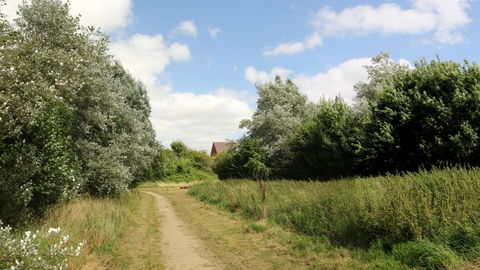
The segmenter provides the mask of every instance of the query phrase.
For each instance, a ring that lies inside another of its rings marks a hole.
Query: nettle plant
[[[67,247],[66,245],[69,240],[69,236],[63,236],[58,244],[51,244],[47,248],[41,241],[52,235],[57,234],[61,231],[60,227],[56,228],[50,228],[48,232],[42,235],[38,230],[34,233],[27,231],[22,239],[17,239],[12,232],[12,228],[8,225],[4,227],[2,221],[0,221],[0,267],[7,269],[67,269],[68,265],[68,258],[78,256],[81,252],[82,248],[86,242],[85,240],[79,244],[75,249],[73,246]]]

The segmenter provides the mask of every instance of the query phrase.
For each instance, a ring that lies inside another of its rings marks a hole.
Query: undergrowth
[[[380,177],[345,179],[327,182],[293,181],[271,181],[265,183],[266,197],[266,214],[264,214],[260,184],[249,180],[236,180],[207,182],[191,187],[189,193],[201,200],[242,216],[247,219],[259,220],[266,215],[268,219],[267,224],[275,224],[309,237],[308,242],[298,245],[298,249],[327,243],[332,246],[364,250],[360,258],[372,263],[374,268],[393,269],[404,266],[432,269],[443,269],[455,267],[476,260],[480,254],[480,168],[455,168],[437,169]]]
[[[213,173],[209,173],[201,170],[196,169],[192,169],[187,172],[183,173],[178,173],[167,176],[160,181],[161,182],[172,183],[187,183],[199,181],[209,181],[218,180],[218,179],[217,175]]]

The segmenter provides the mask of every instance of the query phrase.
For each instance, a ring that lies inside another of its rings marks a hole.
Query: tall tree
[[[282,171],[283,178],[296,179],[310,179],[327,180],[333,178],[346,177],[351,175],[354,161],[354,150],[352,146],[357,141],[357,134],[360,128],[356,115],[340,96],[336,96],[335,100],[328,100],[324,99],[320,100],[319,107],[320,112],[312,119],[303,124],[299,130],[289,139],[286,158],[286,163]]]
[[[376,56],[371,58],[372,65],[364,65],[363,68],[365,68],[368,74],[368,83],[360,81],[354,85],[354,89],[356,92],[354,107],[357,112],[361,116],[366,116],[369,112],[369,103],[375,105],[378,98],[379,94],[383,93],[383,87],[390,86],[393,84],[394,77],[404,76],[409,69],[409,65],[398,63],[396,63],[389,58],[390,51],[382,51]]]
[[[367,174],[373,174],[400,171],[416,171],[420,165],[428,168],[435,166],[442,166],[450,164],[463,164],[480,165],[480,87],[478,83],[480,79],[480,68],[476,63],[470,64],[465,60],[464,66],[451,61],[433,61],[429,64],[423,60],[415,63],[416,69],[408,72],[402,77],[395,77],[391,86],[384,87],[384,93],[379,95],[376,106],[371,106],[371,115],[367,120],[363,138],[357,151],[358,155],[358,171]]]
[[[251,119],[242,119],[239,127],[248,129],[247,134],[258,141],[259,145],[265,148],[268,156],[270,157],[274,156],[276,152],[280,150],[282,146],[305,121],[314,117],[318,110],[316,106],[313,102],[309,102],[307,96],[300,93],[297,86],[288,78],[285,83],[282,82],[281,77],[277,75],[274,82],[256,84],[257,92],[259,96],[257,103],[257,109],[254,113]]]
[[[19,17],[12,27],[2,16],[0,38],[1,46],[0,97],[0,218],[11,224],[19,221],[18,217],[25,217],[29,213],[38,213],[74,192],[85,191],[98,195],[119,194],[140,179],[155,153],[155,134],[149,120],[150,107],[144,86],[129,74],[107,54],[108,37],[91,27],[84,27],[79,24],[79,18],[69,15],[69,5],[59,0],[32,0],[19,6]]]

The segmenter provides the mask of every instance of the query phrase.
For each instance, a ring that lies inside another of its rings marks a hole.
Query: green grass
[[[311,238],[312,243],[299,243],[297,249],[310,249],[323,243],[317,239],[336,247],[346,247],[352,250],[361,249],[360,256],[380,268],[393,269],[400,265],[430,269],[445,269],[478,258],[480,253],[480,170],[476,168],[465,168],[457,167],[397,175],[389,175],[381,177],[346,179],[327,182],[292,181],[272,181],[266,183],[266,209],[268,220],[267,224],[276,224],[286,229]],[[247,180],[230,180],[217,182],[207,182],[190,188],[189,194],[203,201],[252,220],[260,220],[263,216],[262,194],[258,183]]]

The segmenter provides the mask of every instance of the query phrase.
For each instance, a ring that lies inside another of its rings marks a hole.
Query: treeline
[[[149,120],[151,110],[145,86],[133,77],[107,53],[109,40],[106,35],[93,27],[84,27],[79,24],[79,18],[69,15],[69,5],[59,0],[33,0],[20,5],[17,19],[11,24],[1,14],[0,50],[0,218],[5,223],[15,225],[29,217],[44,212],[50,205],[69,198],[72,194],[87,193],[96,196],[121,194],[142,179],[159,146],[155,139],[155,133]]]
[[[172,142],[170,146],[172,150],[160,148],[150,165],[147,169],[143,181],[164,182],[187,183],[197,181],[214,180],[218,180],[217,176],[211,170],[212,159],[204,149],[200,151],[189,148],[182,141],[178,140]]]
[[[480,67],[465,60],[463,65],[450,61],[415,62],[415,69],[390,61],[389,52],[382,52],[372,59],[372,65],[365,66],[369,76],[369,83],[359,82],[353,86],[357,93],[353,106],[349,106],[339,95],[333,100],[322,99],[317,103],[310,102],[288,78],[284,84],[279,75],[273,82],[256,85],[259,97],[256,110],[251,119],[242,120],[239,127],[247,129],[247,136],[231,143],[230,151],[216,158],[214,168],[220,179],[249,177],[323,180],[358,175],[366,176],[400,172],[416,171],[420,168],[427,169],[452,165],[480,166]]]

